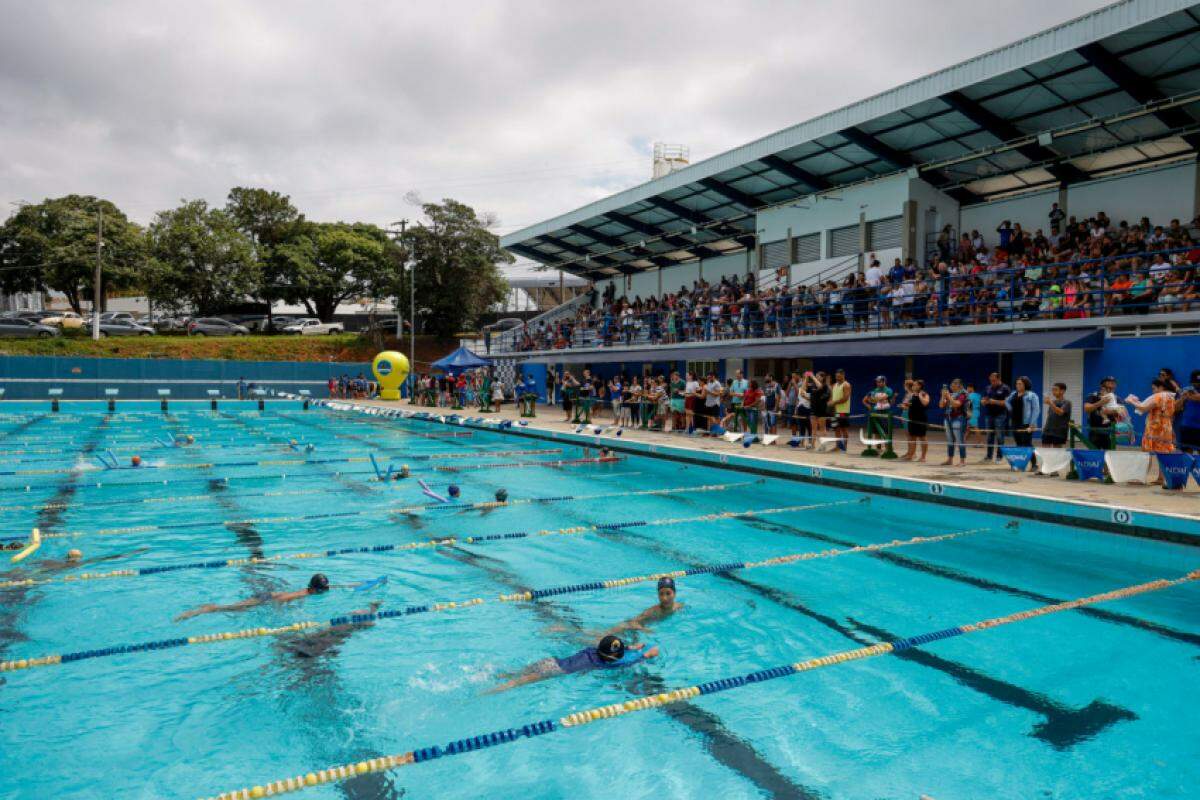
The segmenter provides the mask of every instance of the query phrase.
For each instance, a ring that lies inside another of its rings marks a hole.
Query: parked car
[[[13,316],[0,318],[0,337],[23,338],[47,338],[60,335],[59,329],[45,325],[21,317]]]
[[[99,336],[147,336],[155,334],[155,330],[151,327],[121,319],[113,319],[105,320],[102,316],[99,326]]]
[[[240,336],[249,334],[249,330],[245,327],[220,318],[200,318],[191,320],[188,326],[188,336]]]
[[[41,324],[48,325],[57,326],[62,329],[81,329],[84,324],[84,320],[82,316],[72,311],[65,311],[61,312],[53,312],[39,320]]]
[[[344,325],[339,322],[322,323],[318,318],[303,318],[284,328],[284,332],[289,334],[310,335],[323,335],[340,333],[344,332]]]
[[[143,321],[143,324],[148,324],[160,333],[186,331],[189,319],[185,317],[161,316],[156,316]]]
[[[278,315],[272,316],[268,325],[268,318],[264,315],[244,318],[240,320],[240,324],[254,332],[259,332],[263,333],[272,332],[278,333],[283,331],[286,327],[295,323],[297,318],[285,315]]]

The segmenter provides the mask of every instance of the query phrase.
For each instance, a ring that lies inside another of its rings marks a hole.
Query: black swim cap
[[[310,580],[308,586],[309,591],[315,593],[322,593],[328,591],[329,587],[329,582],[327,577],[321,573],[316,573]]]
[[[506,502],[508,498],[508,494],[505,488],[501,488],[496,491],[495,495],[495,499],[499,502]]]
[[[664,588],[669,588],[673,591],[677,590],[674,578],[667,576],[658,579],[657,588],[660,590]]]
[[[460,490],[458,486],[454,484],[451,484],[448,489],[448,492],[451,497],[456,497],[460,495]]]
[[[619,638],[613,635],[606,635],[598,642],[597,649],[602,660],[609,661],[616,661],[621,659],[625,652],[625,645]]]

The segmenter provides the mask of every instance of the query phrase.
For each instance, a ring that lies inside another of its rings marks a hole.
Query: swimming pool
[[[54,415],[41,403],[0,406],[0,502],[9,537],[37,527],[47,536],[39,550],[2,579],[51,581],[0,589],[0,661],[214,635],[217,641],[106,655],[3,673],[0,689],[0,797],[200,797],[515,727],[589,709],[1186,573],[1200,566],[1198,548],[1008,516],[645,456],[598,464],[578,443],[346,413],[272,400],[261,413],[251,403],[173,404],[170,416],[149,405],[66,404]],[[1200,776],[1200,717],[1194,710],[1200,666],[1200,587],[1194,582],[708,695],[464,754],[304,789],[297,798],[590,797],[999,798],[1189,797]],[[826,557],[681,577],[677,586],[685,608],[640,637],[661,647],[660,657],[632,668],[568,676],[489,696],[499,673],[580,648],[587,638],[655,602],[652,580],[595,588],[594,583],[823,551]],[[319,570],[341,585],[387,576],[387,584],[362,592],[339,589],[298,602],[171,621],[186,608],[301,587]],[[383,610],[431,609],[365,624],[225,640],[216,634],[331,620],[376,601]],[[70,570],[31,575],[44,559],[60,559],[73,546],[89,557],[150,549],[75,572],[142,570],[145,574],[65,581]],[[463,506],[432,508],[415,481],[440,494],[461,485]],[[382,468],[407,463],[412,479],[380,484],[370,454]],[[122,466],[140,454],[145,468],[104,470],[95,456],[110,451]],[[498,597],[554,587],[574,588],[529,602]],[[166,437],[195,435],[190,447],[164,447]],[[373,549],[454,538],[441,547]],[[489,506],[501,486],[509,491],[509,506]]]

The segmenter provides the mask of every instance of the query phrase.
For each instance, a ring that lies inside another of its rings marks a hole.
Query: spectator
[[[1169,390],[1165,381],[1159,378],[1151,380],[1152,395],[1144,401],[1140,401],[1136,396],[1131,395],[1125,399],[1138,413],[1146,414],[1145,428],[1142,439],[1142,451],[1156,453],[1170,453],[1174,451],[1173,416],[1175,412],[1175,396]]]
[[[1114,448],[1113,430],[1116,422],[1123,416],[1123,410],[1117,402],[1115,396],[1117,382],[1114,376],[1105,376],[1100,382],[1098,391],[1091,393],[1085,398],[1084,411],[1088,416],[1088,439],[1094,447],[1105,450]]]
[[[835,373],[835,383],[831,390],[830,404],[834,412],[835,433],[841,440],[841,448],[844,452],[848,447],[849,430],[849,421],[852,393],[852,384],[846,380],[844,370],[838,369]]]
[[[928,449],[927,435],[928,427],[928,406],[931,399],[925,390],[924,381],[920,379],[905,380],[906,395],[899,406],[907,412],[908,447],[905,455],[901,456],[901,460],[914,460],[919,445],[920,456],[916,461],[925,463]]]
[[[982,399],[982,417],[987,433],[987,448],[984,463],[990,462],[1001,463],[1000,448],[1004,443],[1009,420],[1007,400],[1012,393],[1010,388],[1002,382],[999,373],[994,372],[989,375],[989,385],[985,387]]]
[[[1053,385],[1051,393],[1045,397],[1046,415],[1042,433],[1042,444],[1048,447],[1061,448],[1068,442],[1072,410],[1072,402],[1065,398],[1066,384],[1059,382]]]
[[[1179,443],[1182,451],[1194,454],[1200,454],[1200,370],[1193,370],[1190,377],[1190,384],[1179,393],[1176,399],[1176,412],[1181,414],[1179,425]]]
[[[963,389],[961,380],[955,377],[948,386],[943,385],[939,405],[944,410],[945,428],[947,440],[947,458],[941,465],[948,466],[953,465],[955,447],[959,449],[960,466],[966,466],[966,449],[965,438],[967,414],[966,405],[969,401]]]
[[[1032,390],[1032,384],[1029,378],[1025,376],[1017,378],[1014,392],[1010,395],[1007,401],[1007,406],[1015,444],[1021,447],[1031,447],[1033,433],[1038,429],[1040,406],[1036,397]]]

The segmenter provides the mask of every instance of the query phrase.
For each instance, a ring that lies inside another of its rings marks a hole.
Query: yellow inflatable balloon
[[[372,370],[381,388],[380,397],[385,400],[400,400],[399,388],[409,374],[410,366],[408,359],[402,354],[394,351],[385,351],[378,354],[373,361]]]

